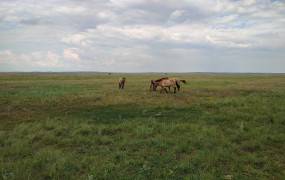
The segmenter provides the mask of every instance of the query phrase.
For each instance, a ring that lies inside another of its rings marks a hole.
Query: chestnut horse
[[[170,92],[170,88],[173,87],[174,89],[174,93],[176,93],[176,88],[177,88],[179,92],[181,86],[180,83],[181,82],[185,84],[187,82],[184,80],[179,80],[175,78],[162,78],[154,81],[153,79],[151,82],[151,86],[149,87],[153,89],[153,91],[157,91],[156,90],[159,85],[161,87],[161,91],[159,92],[161,92],[164,90],[167,94],[168,92],[166,88],[168,88]]]
[[[151,80],[150,86],[150,90],[152,91],[156,91],[156,87],[157,89],[156,84],[162,80],[166,79],[170,79],[168,77],[164,77],[156,80]],[[170,91],[170,86],[169,89]]]

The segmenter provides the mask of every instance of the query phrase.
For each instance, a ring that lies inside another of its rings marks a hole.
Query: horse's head
[[[155,80],[151,80],[150,87],[150,91],[156,91],[157,86],[157,82]]]

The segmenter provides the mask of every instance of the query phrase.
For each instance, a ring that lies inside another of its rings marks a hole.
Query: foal
[[[119,89],[124,89],[125,84],[126,80],[126,79],[127,78],[123,77],[119,79]]]

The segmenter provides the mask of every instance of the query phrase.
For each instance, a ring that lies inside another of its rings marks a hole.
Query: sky
[[[285,0],[136,0],[4,0],[0,0],[0,72],[22,71],[91,71],[114,72],[249,72],[272,73],[285,73]]]

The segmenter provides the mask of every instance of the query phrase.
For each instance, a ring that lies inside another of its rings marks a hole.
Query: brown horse
[[[126,79],[127,78],[123,77],[119,79],[119,89],[124,89],[125,84],[126,80]]]
[[[166,79],[170,79],[168,77],[164,77],[156,80],[151,80],[150,86],[150,90],[152,91],[156,91],[156,84],[162,80]],[[169,89],[170,91],[170,88]]]
[[[179,92],[181,86],[180,83],[180,82],[185,83],[187,82],[184,80],[179,80],[175,78],[162,78],[160,79],[159,79],[155,81],[152,80],[151,82],[151,86],[153,89],[153,91],[157,91],[156,90],[159,85],[161,87],[161,91],[159,92],[162,92],[164,90],[167,94],[168,92],[166,88],[168,88],[170,92],[170,88],[173,87],[174,89],[174,93],[176,93],[176,88],[177,88]]]

